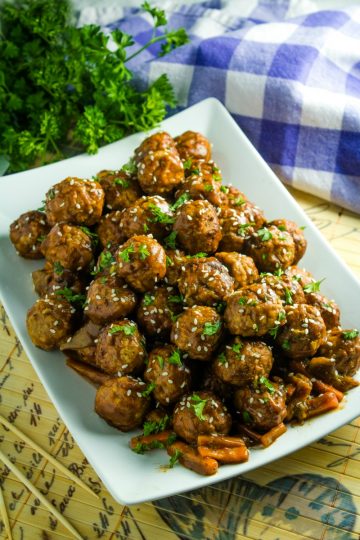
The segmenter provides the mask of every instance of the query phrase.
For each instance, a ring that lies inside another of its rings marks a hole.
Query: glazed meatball
[[[10,225],[10,239],[18,253],[24,258],[33,259],[39,259],[43,258],[41,247],[43,241],[50,229],[44,213],[39,211],[31,211],[24,213]]]
[[[206,361],[210,359],[218,344],[222,334],[222,322],[220,317],[214,309],[206,306],[197,306],[186,309],[177,319],[173,326],[171,334],[171,340],[180,350],[189,354],[190,358],[197,360]]]
[[[59,223],[53,227],[42,244],[42,250],[47,261],[51,263],[57,263],[61,264],[63,268],[73,271],[79,271],[88,267],[93,258],[93,254],[91,241],[88,235],[79,227],[65,223]]]
[[[75,310],[67,300],[56,295],[52,295],[37,300],[33,306],[28,310],[26,322],[28,333],[34,345],[45,350],[51,350],[56,348],[72,334],[72,323]]]
[[[45,206],[47,219],[50,225],[54,225],[59,222],[64,222],[73,224],[90,226],[96,223],[100,218],[102,213],[104,202],[104,190],[98,182],[91,180],[86,180],[74,177],[69,177],[54,185],[46,194],[46,202]]]
[[[270,347],[263,342],[259,341],[244,340],[236,336],[232,341],[227,344],[223,350],[217,357],[214,362],[213,367],[214,374],[220,379],[225,382],[240,387],[246,386],[255,382],[262,377],[268,377],[273,364],[273,355]]]
[[[302,269],[295,265],[291,265],[290,267],[286,268],[285,273],[288,277],[289,276],[292,280],[300,282],[299,283],[303,288],[315,282],[316,281],[310,272],[304,269]]]
[[[284,354],[291,358],[304,358],[308,356],[313,356],[324,342],[326,338],[326,327],[319,310],[313,306],[304,304],[286,307],[286,322],[284,326],[280,328],[276,339],[277,344],[281,347]]]
[[[164,250],[160,244],[154,239],[149,236],[138,235],[140,236],[134,236],[125,242],[116,252],[117,268],[117,272],[118,276],[123,278],[131,287],[140,292],[144,292],[152,290],[157,282],[165,276],[166,272],[166,255]]]
[[[244,214],[237,212],[235,209],[227,207],[222,207],[219,216],[221,227],[222,238],[219,247],[220,251],[230,252],[234,251],[239,252],[243,251],[245,246],[246,241],[255,230],[254,222],[249,221],[248,217]]]
[[[235,252],[216,252],[215,257],[228,268],[230,274],[234,279],[234,288],[237,289],[251,284],[255,282],[259,279],[259,274],[254,262],[253,259],[243,254]]]
[[[289,305],[306,303],[305,295],[301,286],[297,280],[294,280],[284,273],[280,272],[276,275],[269,273],[264,274],[260,279],[260,282],[265,285],[268,289],[272,289],[279,297],[284,305]]]
[[[189,368],[183,363],[180,352],[172,345],[163,345],[152,350],[149,355],[147,368],[144,373],[144,381],[155,384],[153,395],[157,402],[164,406],[177,402],[180,398],[190,390],[191,377]]]
[[[215,434],[227,435],[231,428],[231,416],[224,405],[212,392],[200,391],[182,398],[175,408],[173,416],[173,429],[178,436],[190,443],[196,443],[198,435],[211,434]]]
[[[217,173],[212,174],[203,167],[204,173],[188,176],[184,184],[177,190],[175,195],[176,199],[184,196],[191,200],[205,199],[215,206],[221,206],[226,204],[226,195],[221,184],[221,178]]]
[[[125,239],[129,238],[135,235],[147,234],[151,234],[157,239],[162,239],[170,233],[174,219],[173,214],[167,201],[162,196],[144,196],[137,200],[135,204],[123,211],[120,226]]]
[[[329,299],[321,294],[317,292],[313,292],[305,294],[307,304],[312,305],[318,308],[325,323],[327,330],[333,329],[334,327],[338,327],[340,323],[340,311],[337,305],[334,301]]]
[[[242,207],[246,207],[246,203],[249,202],[247,198],[244,193],[237,188],[229,184],[226,188],[226,206],[233,208],[240,213],[242,211]],[[265,222],[264,218],[259,225],[260,226]],[[255,219],[251,220],[255,222]]]
[[[120,374],[118,375],[138,373],[144,365],[146,354],[144,340],[138,330],[136,323],[127,319],[122,319],[105,326],[99,335],[96,350],[96,365],[105,372],[111,375]]]
[[[65,269],[58,263],[53,264],[55,265],[48,264],[42,269],[32,272],[32,278],[35,290],[39,296],[44,296],[52,294],[61,289],[67,288],[72,290],[76,294],[81,294],[85,287],[81,279],[78,274]]]
[[[124,233],[120,226],[122,216],[122,212],[120,210],[116,210],[109,213],[101,217],[98,224],[97,228],[97,232],[101,246],[104,248],[110,245],[114,245],[117,246],[122,243],[126,241],[127,237]]]
[[[111,378],[98,388],[95,400],[95,412],[105,420],[109,424],[125,432],[132,430],[142,425],[145,416],[150,407],[150,400],[147,396],[143,396],[146,387],[144,382],[129,376],[124,376],[116,378]]]
[[[293,264],[297,264],[304,255],[306,250],[307,244],[303,231],[296,223],[290,220],[282,219],[278,219],[270,222],[269,225],[271,226],[275,226],[281,231],[285,231],[289,233],[292,237],[294,242],[295,248],[295,255],[294,259]]]
[[[285,313],[281,301],[274,291],[263,284],[256,283],[238,290],[227,299],[227,306],[225,310],[224,317],[227,327],[232,334],[248,337],[255,336],[262,336],[285,323]]]
[[[266,384],[259,384],[253,388],[249,387],[240,388],[235,392],[234,399],[234,405],[236,409],[241,415],[244,423],[253,429],[265,432],[280,424],[285,418],[287,413],[284,396],[284,389],[277,383],[266,381]]]
[[[150,152],[155,152],[161,150],[167,151],[171,151],[176,150],[175,140],[166,132],[157,132],[144,140],[134,152],[134,158],[136,162],[140,161]]]
[[[317,353],[318,356],[322,356],[334,359],[335,361],[337,371],[342,375],[352,376],[356,374],[357,370],[360,369],[360,341],[359,332],[356,330],[341,330],[335,329],[327,334],[325,342],[320,347]]]
[[[253,258],[257,267],[264,272],[273,272],[280,268],[285,269],[293,263],[295,254],[295,245],[292,237],[287,231],[281,231],[275,226],[264,227],[252,233],[246,244],[246,253]]]
[[[186,201],[177,211],[175,217],[175,221],[173,229],[177,234],[177,239],[183,248],[191,254],[195,254],[199,252],[204,252],[208,254],[212,254],[216,251],[221,239],[221,231],[219,221],[214,207],[207,200],[197,200],[195,201]]]
[[[142,192],[137,180],[128,172],[123,170],[118,171],[104,170],[98,173],[97,178],[105,192],[105,206],[110,210],[120,210],[133,205],[140,196],[141,198]]]
[[[124,281],[116,276],[103,276],[95,279],[90,284],[87,295],[86,304],[84,311],[91,321],[97,324],[103,324],[127,316],[135,309],[136,303],[136,295],[128,286]]]
[[[219,260],[214,257],[208,258],[198,258],[190,260],[186,265],[180,276],[178,286],[180,291],[184,298],[185,302],[188,306],[200,305],[215,306],[233,292],[234,288],[234,281],[227,269]]]
[[[182,160],[195,159],[199,159],[208,161],[211,157],[211,145],[208,139],[200,133],[192,131],[187,131],[174,138],[177,149]]]
[[[169,337],[174,318],[182,311],[182,299],[174,287],[169,286],[167,287],[155,287],[150,293],[145,293],[139,305],[137,312],[137,320],[146,335],[150,337],[156,336],[163,339]]]
[[[164,279],[168,285],[177,285],[180,276],[183,268],[185,268],[185,265],[188,261],[188,259],[183,251],[176,249],[166,250],[166,275]]]
[[[150,195],[163,194],[170,193],[182,183],[184,182],[184,171],[183,164],[176,149],[171,150],[165,150],[149,151],[139,162],[137,176],[139,183],[144,192]]]

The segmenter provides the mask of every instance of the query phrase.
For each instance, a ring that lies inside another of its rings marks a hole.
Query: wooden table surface
[[[78,448],[38,379],[13,330],[4,309],[0,306],[0,412],[82,478],[99,494],[98,502],[80,488],[73,485],[49,463],[11,433],[0,426],[1,448],[54,505],[65,515],[86,539],[174,540],[179,539],[208,540],[256,539],[273,540],[360,540],[360,418],[334,432],[318,442],[287,457],[239,477],[203,489],[157,501],[129,507],[120,505],[113,500]],[[13,540],[64,540],[72,537],[7,469],[1,467],[0,477],[13,531]],[[336,206],[309,195],[293,191],[295,197],[342,258],[360,278],[360,218]],[[0,522],[0,538],[7,538],[2,524]]]

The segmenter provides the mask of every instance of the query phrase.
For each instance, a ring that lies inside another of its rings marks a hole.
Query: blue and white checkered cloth
[[[360,213],[360,6],[301,14],[301,8],[308,3],[295,0],[212,0],[198,4],[184,5],[169,2],[160,4],[167,14],[170,28],[184,27],[191,37],[191,43],[176,50],[162,59],[155,58],[160,46],[155,45],[134,60],[131,66],[141,82],[152,81],[163,73],[167,73],[176,91],[179,103],[179,110],[210,96],[218,98],[226,107],[263,157],[283,181],[297,188],[314,194]],[[109,7],[83,10],[79,23],[98,22],[108,29],[119,28],[135,37],[136,47],[148,41],[152,32],[150,17],[135,8]]]

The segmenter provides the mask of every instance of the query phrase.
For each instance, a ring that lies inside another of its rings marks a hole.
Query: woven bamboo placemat
[[[150,503],[129,507],[120,505],[114,501],[88,463],[59,417],[24,353],[1,305],[0,310],[0,412],[90,485],[99,495],[98,502],[80,488],[73,485],[49,463],[11,433],[0,426],[1,449],[72,523],[86,539],[174,540],[178,539],[209,540],[239,540],[243,539],[286,540],[312,539],[317,540],[360,540],[360,520],[357,515],[360,507],[360,418],[345,426],[318,442],[289,456],[243,476],[206,488]],[[64,540],[72,537],[7,469],[2,466],[0,476],[15,540]],[[342,258],[360,278],[360,218],[336,206],[309,195],[293,191],[295,197]],[[3,525],[0,521],[0,538],[6,537]]]

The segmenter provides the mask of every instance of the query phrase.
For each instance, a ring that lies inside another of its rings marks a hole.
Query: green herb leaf
[[[184,299],[184,298],[181,294],[179,295],[171,295],[168,297],[168,301],[172,303],[183,303]]]
[[[208,254],[204,252],[199,252],[193,255],[187,255],[186,257],[190,259],[195,258],[204,258],[208,257]]]
[[[228,193],[229,189],[227,186],[222,185],[220,188],[220,190],[224,193]]]
[[[271,232],[265,226],[264,228],[258,229],[257,234],[263,242],[269,241],[273,236]]]
[[[190,200],[191,199],[190,194],[185,192],[179,197],[171,207],[171,211],[175,211],[186,202]]]
[[[75,294],[73,290],[67,287],[62,288],[64,289],[59,289],[55,291],[55,294],[63,297],[72,304],[81,304],[81,308],[86,300],[86,296],[82,294]]]
[[[285,339],[282,343],[282,345],[281,345],[284,350],[289,350],[290,348],[290,343],[288,339]]]
[[[80,229],[89,237],[91,241],[94,246],[97,246],[99,239],[98,234],[95,234],[97,233],[91,231],[88,227],[82,226],[80,226]]]
[[[204,184],[204,190],[207,192],[212,192],[214,188],[213,187],[211,184]]]
[[[125,325],[112,325],[109,330],[109,334],[113,335],[117,333],[122,332],[127,336],[133,335],[135,333],[136,329],[136,328],[135,324],[127,324]]]
[[[143,392],[141,392],[142,397],[149,397],[153,390],[155,389],[156,385],[154,382],[152,382],[148,384],[146,388]]]
[[[145,293],[143,299],[143,303],[145,306],[149,306],[149,305],[153,304],[153,303],[155,299],[154,295],[152,295],[149,293]]]
[[[149,204],[148,207],[151,212],[153,216],[149,220],[154,223],[171,224],[175,223],[174,222],[174,218],[168,214],[162,211],[159,207],[154,204]]]
[[[275,388],[271,382],[264,376],[262,376],[259,378],[259,382],[266,387],[268,391],[272,394],[275,392]]]
[[[178,349],[174,351],[173,352],[168,359],[168,362],[175,365],[182,366],[182,362],[181,355],[180,351]]]
[[[162,356],[158,355],[156,358],[157,362],[158,361],[160,368],[161,369],[163,369],[164,365],[164,358]]]
[[[195,394],[191,397],[191,406],[193,407],[195,415],[196,415],[199,420],[203,421],[207,418],[203,415],[203,411],[205,407],[208,400],[209,399],[202,399],[199,395]]]
[[[222,365],[226,364],[227,360],[226,356],[224,352],[220,353],[217,357],[217,359]]]
[[[114,180],[114,184],[117,185],[121,186],[123,188],[128,188],[130,186],[130,182],[128,180],[121,178],[115,178]]]
[[[242,410],[242,415],[243,419],[246,424],[250,424],[252,421],[251,416],[248,411],[244,410],[243,412]]]
[[[242,236],[243,237],[246,235],[247,229],[255,225],[255,223],[253,222],[248,222],[250,223],[241,224],[238,229],[237,234],[238,236]]]
[[[163,431],[167,428],[170,421],[170,417],[166,414],[159,422],[151,421],[145,421],[144,425],[143,426],[143,432],[144,436],[151,435],[149,434],[159,433]]]
[[[55,274],[61,275],[63,273],[64,269],[60,262],[56,261],[55,261],[53,266]]]
[[[165,246],[170,249],[176,249],[176,239],[177,233],[176,231],[172,231],[166,238],[165,236],[164,242]]]
[[[133,244],[128,245],[125,249],[118,253],[119,257],[125,262],[127,263],[130,262],[130,254],[135,253],[135,249],[133,245]]]
[[[116,262],[111,252],[109,251],[104,251],[100,254],[97,266],[91,273],[91,274],[95,276],[111,266],[113,264]]]
[[[138,249],[138,252],[141,260],[145,260],[150,254],[150,253],[147,248],[145,244],[141,244]]]
[[[342,332],[342,336],[343,336],[345,340],[350,340],[354,339],[359,336],[359,331],[356,329],[352,329],[354,330],[346,331]]]
[[[187,170],[191,168],[192,162],[192,158],[189,158],[183,162],[184,171],[185,170]]]
[[[211,336],[215,334],[220,330],[221,326],[221,321],[218,321],[214,323],[206,322],[204,325],[202,335],[207,336]]]
[[[236,353],[236,354],[240,354],[241,351],[243,347],[243,343],[234,343],[232,346],[232,351]]]
[[[306,293],[319,292],[320,290],[320,285],[325,279],[324,277],[323,279],[307,284],[303,287],[304,292]]]
[[[182,456],[183,455],[181,451],[177,449],[175,449],[175,452],[171,457],[169,461],[169,468],[173,468],[179,461]]]
[[[287,288],[285,288],[285,304],[289,305],[293,305],[293,303],[292,292]]]

